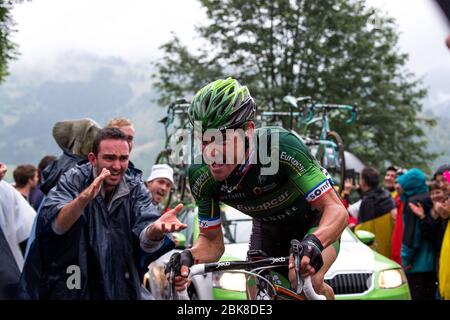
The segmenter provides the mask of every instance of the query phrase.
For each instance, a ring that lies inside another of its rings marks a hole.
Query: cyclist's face
[[[227,133],[223,132],[221,136],[216,135],[216,138],[210,138],[205,136],[202,147],[203,156],[215,181],[222,181],[226,179],[238,165],[242,164],[245,160],[245,136],[248,132],[244,132],[241,128],[237,130],[227,130]]]

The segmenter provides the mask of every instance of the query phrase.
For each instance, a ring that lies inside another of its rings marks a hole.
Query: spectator
[[[401,199],[399,194],[400,186],[396,180],[395,187],[395,192],[391,193],[391,196],[395,194],[394,200],[397,212],[395,219],[395,223],[392,238],[392,248],[391,259],[395,261],[402,266],[401,254],[401,250],[403,238],[403,218],[402,216],[404,204]],[[397,178],[407,172],[404,168],[399,168],[396,173],[396,178]]]
[[[23,265],[23,248],[30,233],[35,213],[33,209],[19,192],[8,183],[2,180],[8,168],[4,164],[0,163],[0,262],[0,299],[14,299],[18,298],[18,286],[20,275]]]
[[[40,186],[41,182],[42,184],[42,173],[45,168],[52,162],[57,159],[56,158],[56,157],[51,155],[47,155],[41,159],[38,165],[38,185],[30,190],[30,192],[29,199],[30,203],[36,211],[37,212],[44,198],[44,193],[41,191]]]
[[[388,257],[391,255],[391,251],[392,233],[394,225],[395,206],[389,192],[379,187],[379,174],[377,170],[371,167],[366,167],[361,171],[360,188],[362,192],[362,199],[354,204],[350,205],[348,208],[349,213],[358,219],[358,223],[355,227],[355,231],[360,230],[364,230],[369,231],[375,234],[375,241],[374,247],[376,251]]]
[[[165,209],[160,205],[168,195],[174,183],[173,176],[173,169],[169,165],[165,164],[155,164],[152,168],[151,173],[147,180],[146,184],[148,189],[152,196],[152,204],[158,207],[160,212]],[[170,234],[171,239],[174,243],[176,247],[185,246],[186,236],[184,232],[175,232]],[[168,212],[169,208],[166,208],[164,212]]]
[[[16,190],[20,192],[25,199],[29,202],[30,191],[37,186],[39,178],[38,177],[38,169],[34,166],[30,164],[22,165],[17,166],[13,173],[13,177],[15,182],[15,186]]]
[[[392,198],[394,198],[395,200],[396,195],[396,191],[395,187],[397,172],[398,169],[396,167],[392,166],[391,166],[386,169],[386,172],[384,180],[384,181],[386,189],[391,193]]]
[[[423,220],[427,217],[431,215],[432,204],[428,192],[425,175],[421,170],[415,168],[408,171],[397,179],[400,189],[399,191],[404,204],[403,215],[403,239],[401,252],[403,267],[407,276],[408,282],[413,300],[431,300],[435,298],[436,284],[435,255],[432,244],[424,235]],[[415,205],[420,204],[424,211],[424,217],[420,218],[413,212],[411,203]]]
[[[106,127],[109,128],[117,128],[124,133],[127,139],[130,149],[130,153],[133,148],[134,144],[135,130],[133,125],[130,120],[123,118],[113,118],[107,123]],[[141,170],[137,169],[132,161],[130,159],[129,164],[129,170],[134,171],[132,170],[136,170],[135,174],[142,174]]]
[[[433,208],[440,203],[445,202],[446,198],[445,194],[442,189],[439,188],[439,184],[435,181],[431,181],[429,184],[430,196],[433,206],[430,215],[426,215],[425,210],[420,202],[417,204],[410,202],[409,205],[411,209],[422,222],[423,232],[423,237],[432,243],[434,251],[436,258],[436,271],[439,275],[439,258],[442,244],[447,224],[447,219],[443,218],[435,212]]]
[[[149,191],[152,195],[152,204],[159,206],[164,199],[169,193],[174,182],[173,179],[173,169],[166,164],[157,164],[152,167],[151,173],[147,180],[146,184]]]
[[[430,196],[433,206],[430,217],[428,218],[430,230],[428,231],[430,240],[433,242],[436,252],[437,259],[439,255],[441,248],[441,246],[447,224],[448,213],[449,214],[448,210],[442,210],[446,205],[447,196],[444,191],[440,188],[440,184],[435,181],[431,181],[430,185],[429,183]],[[418,209],[420,217],[424,216],[423,215],[421,208]]]
[[[35,287],[27,285],[31,298],[38,291],[38,299],[142,299],[141,280],[144,272],[141,260],[146,257],[146,253],[152,253],[160,248],[167,232],[182,230],[186,226],[179,222],[175,215],[183,208],[181,204],[160,217],[152,204],[149,192],[141,181],[141,177],[128,170],[129,145],[125,135],[117,128],[106,128],[99,131],[93,142],[92,152],[88,155],[89,163],[78,165],[65,173],[48,195],[39,217],[40,231],[36,236],[36,240],[42,248],[40,252],[42,261],[40,283],[34,283]],[[68,266],[78,266],[81,273],[80,287],[73,290],[67,287],[68,275]]]
[[[439,272],[438,276],[439,282],[439,290],[441,299],[450,300],[450,223],[447,222],[450,216],[450,197],[445,202],[444,207],[446,207],[446,215],[442,214],[441,216],[447,223],[446,229],[444,235],[442,243],[441,248],[439,263]]]
[[[355,188],[354,179],[350,178],[346,178],[344,182],[344,188],[341,194],[341,196],[342,202],[345,208],[349,207],[351,202],[350,200],[350,196],[354,188]],[[348,226],[351,230],[355,230],[354,229],[358,222],[357,218],[356,218],[349,213],[348,216]],[[357,188],[358,188],[359,191],[359,185]]]
[[[134,144],[135,129],[130,120],[122,118],[114,118],[109,121],[106,126],[108,128],[117,128],[119,129],[125,134],[130,147],[130,153],[132,149]]]
[[[4,164],[0,162],[0,181],[2,180],[5,175],[7,171],[7,166]]]
[[[92,147],[92,143],[96,133],[100,130],[100,126],[95,121],[86,118],[86,119],[63,121],[57,122],[53,128],[53,136],[58,146],[62,149],[63,153],[58,159],[50,163],[42,172],[42,182],[40,186],[41,191],[46,194],[56,185],[61,175],[69,169],[73,167],[77,164],[86,163],[87,161],[87,156]]]
[[[446,171],[450,171],[450,166],[449,164],[445,164],[445,165],[440,166],[434,174],[433,176],[433,180],[437,181],[438,185],[439,183],[439,188],[443,190],[446,194],[448,196],[450,196],[450,184],[444,176],[444,172]]]

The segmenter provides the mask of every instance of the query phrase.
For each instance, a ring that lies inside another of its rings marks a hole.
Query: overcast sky
[[[13,11],[18,31],[14,38],[20,46],[21,57],[11,64],[11,72],[18,66],[23,67],[27,65],[41,65],[68,50],[78,50],[96,54],[104,57],[117,56],[133,62],[151,59],[158,55],[158,47],[170,38],[170,32],[174,31],[186,44],[195,40],[194,25],[201,23],[204,13],[198,1],[194,0],[35,0],[16,5]],[[410,55],[410,69],[419,75],[423,75],[442,65],[450,66],[450,55],[444,44],[445,34],[450,31],[432,0],[367,0],[369,4],[379,8],[397,20],[401,34],[400,49]]]

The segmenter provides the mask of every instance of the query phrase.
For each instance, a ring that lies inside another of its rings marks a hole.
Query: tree
[[[339,118],[333,118],[331,127],[342,135],[347,149],[354,153],[367,164],[382,168],[391,163],[407,167],[417,166],[428,169],[427,163],[436,156],[425,151],[426,143],[423,127],[434,122],[418,118],[426,91],[420,81],[406,69],[407,55],[400,53],[397,46],[398,37],[393,19],[382,17],[378,11],[366,5],[364,0],[272,0],[200,0],[208,19],[204,25],[197,27],[197,32],[205,44],[193,53],[175,37],[161,47],[164,53],[163,59],[157,62],[156,86],[161,93],[160,103],[165,104],[170,100],[181,96],[192,95],[205,84],[219,77],[233,76],[249,88],[260,110],[268,109],[278,110],[283,108],[282,98],[286,95],[304,96],[308,95],[321,102],[353,104],[358,105],[359,115],[356,124],[348,126]]]
[[[13,28],[14,24],[13,20],[11,16],[11,10],[14,3],[19,1],[14,1],[0,0],[0,84],[8,74],[7,66],[8,62],[16,57],[18,53],[16,44],[11,40],[11,34],[15,31]]]

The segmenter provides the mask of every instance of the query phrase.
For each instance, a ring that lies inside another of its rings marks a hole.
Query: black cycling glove
[[[194,259],[190,250],[183,250],[180,254],[180,252],[173,253],[165,269],[165,273],[169,273],[170,271],[174,271],[176,275],[180,275],[181,270],[181,266],[185,266],[190,267],[194,264]]]
[[[304,238],[301,242],[297,242],[299,247],[296,251],[292,246],[291,249],[291,253],[296,253],[294,252],[299,251],[301,257],[306,256],[310,258],[309,264],[315,269],[315,273],[319,271],[323,265],[323,261],[322,256],[323,246],[319,239],[313,234],[310,234]]]

